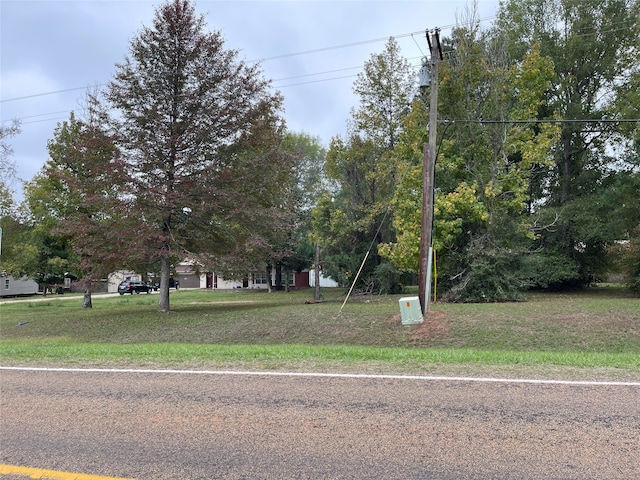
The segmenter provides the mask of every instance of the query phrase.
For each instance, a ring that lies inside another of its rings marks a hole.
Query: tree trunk
[[[278,291],[282,290],[282,265],[278,262],[277,264],[276,262],[275,283],[275,287],[276,291]]]
[[[272,269],[271,265],[267,265],[266,270],[267,275],[267,279],[268,293],[272,293],[272,288],[271,277]]]
[[[284,288],[285,292],[289,293],[289,273],[288,269],[284,269],[283,273],[284,283]]]
[[[92,308],[92,300],[91,291],[87,288],[84,292],[83,302],[82,307],[83,309],[88,308]]]
[[[166,256],[162,256],[161,259],[160,284],[159,288],[158,311],[164,313],[168,313],[170,310],[169,291],[170,275],[170,269],[169,258]]]
[[[315,287],[314,300],[319,303],[320,299],[320,246],[318,242],[316,242],[315,249],[315,267],[314,271],[315,279]]]
[[[571,188],[572,178],[571,179],[572,174],[573,152],[572,138],[570,133],[564,133],[562,141],[563,147],[561,171],[560,175],[561,195],[561,206],[563,206],[571,200],[572,194]]]

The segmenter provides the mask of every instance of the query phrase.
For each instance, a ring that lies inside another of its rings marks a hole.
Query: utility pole
[[[432,244],[435,182],[435,174],[437,131],[438,81],[439,62],[443,59],[440,41],[439,29],[435,29],[430,37],[428,31],[426,36],[430,51],[431,63],[429,113],[430,111],[428,144],[424,145],[423,150],[422,214],[419,269],[419,297],[423,318],[427,315],[429,308],[429,300],[431,289],[431,279],[433,252]]]

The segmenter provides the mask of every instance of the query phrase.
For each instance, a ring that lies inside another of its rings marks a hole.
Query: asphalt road
[[[131,372],[85,372],[0,370],[0,463],[99,475],[145,479],[628,479],[640,478],[640,385],[502,383],[416,378],[331,377]]]

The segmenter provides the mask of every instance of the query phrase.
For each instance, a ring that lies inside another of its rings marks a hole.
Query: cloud
[[[457,0],[385,1],[241,1],[200,0],[195,3],[197,13],[205,15],[208,30],[218,30],[223,34],[227,48],[239,50],[239,59],[247,61],[260,60],[265,77],[273,80],[273,86],[281,91],[285,99],[285,115],[289,129],[317,136],[326,146],[333,136],[344,133],[350,110],[358,102],[352,92],[352,85],[364,62],[374,54],[382,52],[389,37],[395,36],[403,54],[417,67],[427,49],[423,31],[428,28],[452,26],[457,16],[470,2]],[[23,1],[2,0],[1,5],[1,96],[2,122],[19,117],[23,122],[23,133],[11,141],[21,178],[30,179],[47,159],[46,145],[59,121],[67,118],[70,110],[77,110],[86,88],[107,83],[116,71],[115,64],[123,61],[127,55],[130,42],[145,26],[151,26],[155,9],[163,0]],[[480,19],[495,14],[499,0],[479,0]],[[17,101],[4,101],[15,97],[30,97]]]
[[[24,62],[18,66],[10,69],[2,74],[2,84],[0,88],[0,97],[3,99],[11,99],[22,96],[27,92],[46,92],[58,90],[62,88],[54,79],[48,76],[46,71],[39,65],[34,63]]]

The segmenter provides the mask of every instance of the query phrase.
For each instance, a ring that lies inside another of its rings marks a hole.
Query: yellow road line
[[[133,479],[128,479],[76,473],[66,472],[18,466],[0,464],[0,475],[17,475],[28,476],[33,479],[60,480],[135,480]]]

